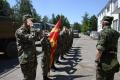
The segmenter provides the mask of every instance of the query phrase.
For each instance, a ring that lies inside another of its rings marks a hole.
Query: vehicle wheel
[[[11,58],[13,58],[17,57],[17,49],[16,42],[12,42],[8,43],[8,44],[6,48],[6,55]]]

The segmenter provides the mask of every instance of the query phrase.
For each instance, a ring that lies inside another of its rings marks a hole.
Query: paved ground
[[[95,58],[96,50],[95,46],[97,41],[96,40],[92,40],[91,38],[87,36],[81,35],[81,38],[76,38],[75,37],[73,46],[69,52],[70,53],[65,55],[65,60],[60,60],[62,63],[59,65],[55,65],[57,66],[59,70],[55,72],[52,72],[51,70],[50,77],[54,80],[95,80],[95,66],[94,62]],[[10,59],[6,62],[3,58],[1,62],[0,60],[0,80],[20,80],[22,79],[22,75],[20,69],[20,67],[19,67],[17,59],[12,59],[12,60]],[[42,76],[41,63],[40,65],[42,54],[41,54],[39,55],[38,56],[38,63],[40,64],[38,64],[36,80],[42,80]],[[115,80],[120,80],[120,73],[117,73],[115,76]],[[120,62],[120,47],[119,47],[118,56]],[[37,48],[38,51],[42,50],[40,49],[42,48]],[[120,43],[119,41],[119,46],[120,46]],[[5,65],[7,64],[8,66]]]

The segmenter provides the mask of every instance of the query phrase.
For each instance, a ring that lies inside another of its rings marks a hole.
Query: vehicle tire
[[[11,43],[7,43],[9,44],[7,45],[5,53],[8,57],[13,58],[17,57],[17,47],[16,42],[9,42]]]

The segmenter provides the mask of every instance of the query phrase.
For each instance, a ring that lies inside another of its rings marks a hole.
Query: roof
[[[109,0],[103,9],[99,12],[97,16],[99,16],[110,4],[112,0]]]

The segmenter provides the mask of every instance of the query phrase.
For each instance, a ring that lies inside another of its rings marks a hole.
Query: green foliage
[[[91,31],[96,31],[97,29],[97,17],[94,15],[90,17],[89,17],[88,13],[85,13],[84,17],[83,15],[82,28],[82,32],[85,33]]]
[[[52,18],[49,22],[53,24],[57,24],[56,23],[60,18],[60,16],[62,21],[61,24],[62,22],[61,27],[66,26],[68,28],[70,28],[70,24],[67,18],[68,17],[63,16],[65,15],[60,15],[54,16],[56,15],[52,14]]]
[[[49,20],[50,19],[46,16],[44,16],[42,20],[44,22],[48,22]]]
[[[91,15],[90,22],[90,31],[97,31],[97,18],[94,14],[92,17]]]
[[[76,21],[73,25],[73,29],[75,30],[79,30],[80,33],[81,31],[81,25],[77,22]]]
[[[26,14],[31,14],[32,16],[32,11],[33,7],[30,0],[21,0],[20,4],[20,8],[19,12],[22,16]]]
[[[13,6],[15,7],[11,8],[13,9],[13,18],[18,21],[21,22],[22,20],[22,16],[26,14],[31,14],[33,17],[34,18],[36,19],[34,20],[38,22],[41,21],[41,16],[39,16],[34,8],[33,8],[31,0],[16,0],[17,4]]]
[[[6,16],[10,17],[11,15],[11,9],[9,3],[5,0],[0,0],[0,16]]]
[[[38,14],[37,13],[35,9],[33,7],[32,15],[36,22],[42,21],[41,20],[41,16]]]
[[[84,17],[83,15],[82,27],[82,32],[87,32],[89,29],[90,24],[89,21],[89,17],[88,13],[85,13]]]

